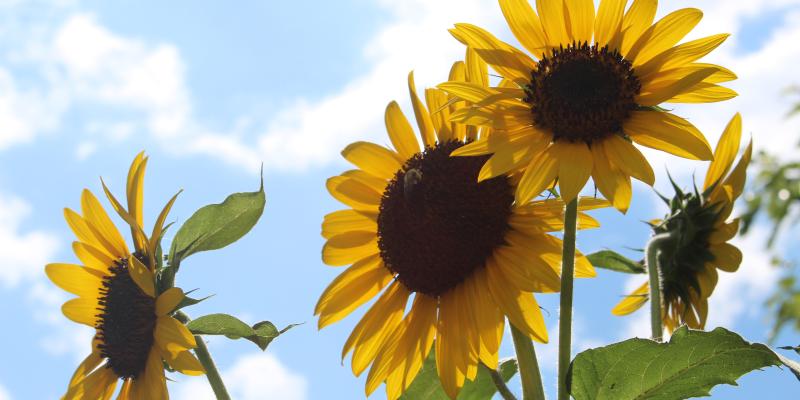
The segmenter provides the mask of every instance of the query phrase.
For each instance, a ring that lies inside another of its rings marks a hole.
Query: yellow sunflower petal
[[[712,264],[706,264],[704,268],[697,274],[698,284],[699,282],[702,297],[708,298],[712,295],[715,288],[718,282],[718,275],[717,268]]]
[[[156,325],[154,333],[155,341],[161,350],[168,352],[174,356],[181,352],[195,348],[197,345],[195,338],[186,326],[170,316],[159,316],[156,321]]]
[[[337,176],[328,179],[326,183],[327,188],[332,197],[346,205],[358,210],[377,212],[381,199],[382,194],[366,184],[356,179],[341,176]]]
[[[64,208],[64,216],[66,221],[78,240],[85,243],[98,243],[98,242],[94,234],[87,224],[84,218],[74,211],[68,208]],[[104,252],[105,248],[103,248]]]
[[[318,329],[321,329],[344,318],[354,310],[373,298],[379,293],[393,280],[394,276],[383,264],[379,256],[375,255],[361,260],[350,267],[334,279],[322,294],[315,308],[315,315],[319,315]]]
[[[431,118],[438,141],[445,142],[454,139],[451,129],[451,123],[454,119],[450,116],[450,110],[447,104],[448,100],[447,93],[441,90],[432,88],[425,89],[426,102],[431,112]]]
[[[726,176],[732,166],[738,152],[741,138],[742,122],[741,116],[738,112],[731,120],[720,138],[714,153],[714,159],[711,163],[705,177],[703,189],[707,189],[719,181]]]
[[[376,232],[360,231],[353,231],[334,236],[327,240],[322,251],[322,259],[325,264],[333,266],[342,266],[351,264],[368,256],[379,253]]]
[[[347,146],[342,152],[342,156],[357,167],[377,177],[391,179],[397,171],[401,168],[404,161],[394,152],[384,147],[368,142],[357,142]]]
[[[186,296],[181,288],[173,287],[168,289],[159,295],[156,301],[156,316],[165,316],[174,310]]]
[[[691,41],[677,46],[667,50],[656,56],[645,64],[636,68],[636,72],[640,79],[644,86],[651,80],[658,79],[661,74],[669,69],[684,67],[705,56],[718,47],[731,35],[728,34],[719,34]]]
[[[437,371],[443,388],[450,398],[456,398],[465,380],[465,375],[459,368],[463,355],[457,346],[456,340],[459,340],[462,336],[459,331],[461,326],[459,317],[456,312],[456,307],[454,295],[452,291],[440,296],[439,313],[437,328],[437,339],[434,346],[435,348]]]
[[[512,282],[507,279],[498,268],[488,267],[483,269],[489,290],[495,302],[513,325],[530,336],[533,339],[542,343],[548,343],[548,335],[542,314],[533,295],[522,291]]]
[[[142,379],[135,381],[132,389],[137,389],[142,399],[151,399],[168,400],[168,395],[163,365],[158,349],[154,348],[150,349]]]
[[[92,344],[93,349],[92,353],[83,360],[76,369],[72,376],[68,387],[71,388],[82,381],[88,375],[98,367],[104,359],[96,349],[95,351],[95,343]]]
[[[477,54],[474,49],[468,47],[466,52],[465,61],[467,72],[467,81],[485,87],[489,87],[488,67],[487,63]]]
[[[712,244],[721,244],[727,242],[735,237],[739,230],[739,226],[740,220],[736,219],[730,223],[726,224],[716,227],[709,237],[709,242]]]
[[[627,296],[612,309],[612,314],[619,316],[627,315],[641,308],[649,299],[649,283],[646,282],[634,291],[634,292]]]
[[[542,54],[547,46],[547,39],[538,16],[533,10],[527,0],[500,0],[500,6],[503,14],[512,32],[519,42],[532,54],[538,57]]]
[[[713,264],[722,271],[729,272],[736,272],[740,266],[743,256],[741,251],[736,247],[728,243],[722,243],[718,244],[714,244],[709,247],[709,250],[714,257]]]
[[[412,157],[421,150],[415,136],[413,129],[395,101],[392,101],[387,107],[385,113],[385,123],[388,134],[393,145],[402,158],[407,159]]]
[[[516,204],[524,204],[539,195],[552,184],[558,175],[559,171],[558,159],[553,155],[552,146],[546,150],[533,158],[522,177],[516,191]]]
[[[352,370],[355,375],[359,376],[375,358],[385,339],[398,325],[401,321],[410,293],[403,285],[395,280],[378,299],[354,328],[343,348],[342,359],[353,349]]]
[[[97,299],[80,297],[69,300],[62,305],[62,313],[69,319],[77,323],[79,323],[95,328],[97,321],[98,306]]]
[[[474,300],[475,310],[475,322],[480,341],[480,357],[483,362],[492,369],[497,367],[499,347],[504,333],[505,318],[501,311],[492,299],[485,281],[482,281],[473,275],[465,281],[468,293]]]
[[[731,199],[735,199],[739,197],[743,191],[746,179],[746,171],[752,156],[752,150],[753,144],[751,139],[744,153],[737,164],[724,183],[724,185],[731,188]]]
[[[512,46],[506,43],[501,41],[488,32],[476,26],[468,24],[456,24],[456,30],[459,34],[480,56],[484,60],[503,77],[519,83],[526,83],[530,78],[530,72],[536,68],[535,62],[529,57]],[[563,26],[563,19],[561,22]]]
[[[603,142],[603,148],[611,163],[618,168],[624,173],[652,186],[655,182],[655,176],[651,166],[647,160],[637,148],[630,142],[614,134]]]
[[[516,283],[519,288],[527,292],[546,293],[556,293],[560,291],[560,278],[558,274],[550,268],[547,267],[543,268],[535,263],[535,257],[527,258],[529,251],[515,246],[496,250],[494,256],[494,263],[508,278]]]
[[[562,45],[565,47],[572,42],[570,34],[567,30],[567,22],[564,15],[565,9],[564,0],[536,0],[536,7],[541,20],[542,28],[547,38],[547,45],[551,48],[557,48]]]
[[[592,153],[586,144],[581,142],[572,143],[566,142],[557,142],[551,148],[555,159],[558,165],[558,178],[561,195],[564,201],[568,203],[577,197],[578,193],[583,189],[591,175],[593,168],[593,158]]]
[[[93,246],[79,242],[73,242],[73,251],[82,263],[88,268],[106,273],[108,272],[109,268],[116,263],[116,260],[112,258],[105,252]]]
[[[630,177],[614,166],[609,161],[606,156],[602,145],[592,146],[592,150],[594,161],[594,168],[592,174],[593,180],[599,190],[605,197],[609,199],[614,207],[623,213],[627,212],[631,201],[632,191]]]
[[[178,196],[182,193],[182,189],[172,197],[162,209],[153,227],[149,245],[150,249],[148,249],[148,255],[155,253],[155,249],[156,245],[161,239],[164,229],[164,225],[167,217]]]
[[[636,42],[626,56],[626,58],[633,61],[634,67],[642,65],[657,55],[675,45],[699,23],[703,15],[702,11],[692,8],[687,8],[675,11],[666,16],[647,29]]]
[[[595,20],[594,0],[565,0],[565,7],[567,15],[568,26],[571,32],[571,39],[580,43],[591,43],[592,39]]]
[[[171,368],[186,375],[195,376],[204,375],[205,370],[197,358],[189,351],[178,352],[175,356],[169,352],[162,352],[161,355]]]
[[[594,22],[594,39],[596,44],[601,48],[611,43],[614,38],[618,36],[621,29],[623,17],[627,0],[601,0],[598,9],[596,18]]]
[[[624,125],[624,132],[631,137],[633,141],[641,145],[670,153],[685,158],[696,160],[712,160],[713,156],[710,146],[701,132],[689,122],[684,119],[667,112],[641,111],[635,111]]]
[[[500,145],[496,149],[496,151],[483,166],[479,172],[478,180],[482,181],[506,174],[512,171],[521,169],[529,164],[534,156],[542,152],[548,145],[548,140],[544,137],[529,136],[516,142]],[[503,135],[492,135],[490,138],[497,136]]]
[[[132,235],[134,239],[135,249],[143,254],[147,254],[146,243],[147,239],[140,223],[136,221],[135,216],[129,213],[115,197],[106,185],[103,179],[101,177],[101,182],[105,195],[111,203],[113,208],[117,213],[130,227]]]
[[[142,227],[143,222],[143,182],[148,159],[144,156],[144,152],[140,152],[133,161],[129,169],[126,188],[127,193],[128,209],[131,215],[133,216],[139,227]]]
[[[620,49],[621,55],[627,55],[633,45],[640,37],[643,32],[653,24],[657,9],[658,0],[635,0],[624,16],[621,30],[622,38]]]
[[[128,270],[131,277],[140,289],[146,294],[151,297],[155,297],[155,289],[154,274],[142,263],[135,256],[131,255],[128,259]]]
[[[419,129],[422,140],[425,146],[434,146],[436,143],[436,135],[430,113],[421,100],[416,91],[416,87],[414,81],[413,71],[408,74],[408,85],[412,106],[414,110],[415,116]]]
[[[88,227],[93,233],[95,237],[105,248],[109,253],[119,258],[126,257],[129,253],[123,238],[106,213],[102,206],[94,195],[89,190],[83,190],[81,199],[82,212]]]
[[[643,85],[642,92],[636,97],[636,101],[639,105],[646,106],[656,106],[662,103],[667,102],[680,95],[691,91],[695,87],[707,78],[714,74],[717,71],[713,69],[707,69],[705,70],[699,70],[692,73],[675,81],[666,82],[659,86],[655,86]]]
[[[62,289],[70,293],[83,297],[94,297],[98,296],[98,290],[101,286],[102,281],[102,277],[92,273],[86,269],[76,265],[68,264],[54,263],[46,265],[45,270],[46,274],[50,280]]]
[[[324,218],[322,225],[322,236],[327,239],[336,235],[352,231],[362,231],[377,232],[377,220],[378,214],[374,212],[361,211],[348,209],[349,210],[342,210],[327,214]]]
[[[701,82],[687,91],[672,98],[667,101],[669,103],[678,104],[715,103],[729,100],[739,96],[738,92],[732,89],[723,86]]]
[[[454,63],[451,69],[448,80],[455,82],[462,82],[466,83],[467,78],[466,75],[466,69],[465,64],[461,61],[459,61]],[[455,121],[450,121],[450,127],[453,137],[458,140],[463,141],[466,137],[466,133],[467,129],[466,125],[461,124]],[[448,98],[449,109],[451,114],[459,109],[466,108],[466,102],[449,93]]]
[[[114,391],[118,379],[111,368],[98,368],[75,385],[70,388],[63,398],[68,399],[93,399],[104,400],[110,398]]]

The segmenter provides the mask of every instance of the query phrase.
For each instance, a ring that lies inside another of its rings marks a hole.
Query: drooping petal
[[[155,297],[155,281],[154,274],[142,263],[135,256],[131,255],[128,259],[128,271],[131,277],[140,289],[146,294],[151,297]]]
[[[559,171],[558,159],[553,155],[552,146],[532,159],[521,179],[518,185],[516,193],[516,204],[524,204],[539,195],[553,183],[558,175]]]
[[[160,354],[172,369],[189,376],[197,376],[205,374],[205,370],[197,358],[189,351],[183,351],[174,355],[169,352],[161,352]]]
[[[737,219],[727,224],[722,224],[714,229],[714,231],[710,234],[709,239],[710,244],[719,244],[724,243],[734,238],[737,233],[738,233],[740,220]]]
[[[557,142],[551,148],[553,153],[553,157],[557,159],[559,186],[563,200],[568,203],[577,197],[578,193],[583,189],[591,175],[593,168],[593,159],[591,151],[585,143],[579,142],[574,143],[564,142]]]
[[[722,243],[718,244],[714,244],[709,247],[709,250],[714,257],[713,264],[718,268],[726,272],[736,272],[740,266],[743,256],[741,251],[736,247],[728,243]]]
[[[528,335],[533,339],[542,343],[548,343],[548,335],[542,314],[534,297],[531,293],[523,292],[507,279],[498,268],[488,267],[476,273],[482,273],[482,277],[487,279],[487,285],[494,301],[508,318],[513,325]]]
[[[606,155],[602,145],[591,146],[594,160],[594,168],[592,174],[593,180],[600,192],[609,200],[615,208],[624,213],[628,210],[631,201],[632,191],[630,177],[611,164]]]
[[[197,346],[195,338],[186,326],[170,316],[159,316],[156,321],[156,326],[154,332],[155,341],[159,348],[164,351],[176,356],[181,352],[195,348]]]
[[[326,186],[330,194],[337,200],[354,209],[372,212],[377,212],[381,199],[381,193],[366,184],[355,179],[342,176],[336,176],[327,180]]]

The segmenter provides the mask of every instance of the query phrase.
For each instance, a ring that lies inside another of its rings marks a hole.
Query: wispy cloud
[[[262,399],[266,397],[285,400],[303,400],[307,398],[307,381],[303,376],[291,371],[284,366],[277,357],[269,353],[256,353],[239,357],[231,367],[223,371],[222,375],[233,398],[244,400],[253,400]],[[180,382],[174,384],[173,393],[176,393],[175,397],[180,400],[213,400],[215,397],[206,380],[202,377],[189,378],[185,377],[176,377]]]

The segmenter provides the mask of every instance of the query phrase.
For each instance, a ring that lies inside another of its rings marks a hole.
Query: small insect
[[[418,191],[419,184],[422,182],[423,176],[421,170],[414,168],[407,170],[403,179],[403,186],[404,196],[407,201],[411,201]]]

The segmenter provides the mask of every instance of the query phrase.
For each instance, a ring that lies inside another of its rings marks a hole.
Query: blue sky
[[[56,2],[0,1],[0,160],[0,306],[7,326],[0,334],[0,400],[58,398],[78,360],[88,351],[91,333],[68,322],[58,310],[66,296],[44,279],[44,263],[75,260],[70,251],[72,236],[62,218],[62,207],[77,207],[82,187],[98,192],[100,175],[120,194],[131,157],[145,149],[151,157],[145,191],[147,218],[153,218],[174,191],[185,189],[170,217],[181,224],[198,207],[223,200],[227,193],[257,189],[259,164],[264,161],[267,207],[261,221],[247,237],[223,251],[194,255],[183,267],[177,284],[215,297],[189,310],[192,316],[227,311],[253,323],[266,318],[278,325],[306,322],[275,341],[265,354],[249,343],[212,339],[209,345],[237,399],[257,399],[264,390],[288,399],[363,398],[363,379],[354,378],[339,359],[341,346],[361,312],[318,333],[312,313],[317,297],[339,270],[321,264],[319,227],[324,214],[341,208],[324,190],[325,179],[347,168],[337,153],[351,140],[387,141],[382,125],[384,105],[394,98],[409,111],[404,87],[407,71],[416,69],[419,87],[438,83],[462,50],[445,32],[453,22],[477,22],[511,41],[495,2],[478,0],[437,2],[370,0],[271,2],[240,2],[228,8],[217,2],[114,2],[63,0]],[[792,66],[800,62],[800,1],[752,1],[745,4],[708,0],[670,2],[660,13],[683,6],[697,6],[707,12],[694,37],[725,31],[735,34],[710,60],[733,68],[742,78],[732,85],[743,95],[727,104],[678,108],[714,141],[734,111],[741,111],[757,146],[788,157],[800,126],[783,118],[788,106],[780,91],[794,82]],[[761,228],[739,243],[746,253],[745,264],[737,274],[722,277],[711,307],[711,323],[736,330],[752,341],[763,341],[770,325],[761,306],[777,276],[761,246],[765,238]],[[580,348],[602,345],[636,334],[647,335],[646,315],[613,318],[608,311],[635,282],[623,276],[601,273],[598,278],[577,283],[575,344]],[[643,221],[664,213],[649,189],[639,185],[628,216],[609,210],[595,213],[604,228],[579,235],[579,249],[588,252],[603,248],[642,247],[648,233]],[[792,375],[774,368],[742,378],[739,388],[721,387],[712,392],[715,399],[773,398],[798,390]],[[659,176],[658,187],[667,193],[664,165],[688,188],[692,173],[703,174],[706,167],[650,152]],[[205,380],[178,376],[171,388],[174,399],[202,398]],[[554,393],[555,342],[538,348],[549,393]],[[557,296],[539,296],[549,328],[557,325]],[[798,344],[800,335],[786,333],[779,343]],[[511,356],[514,350],[505,342],[501,356]]]

